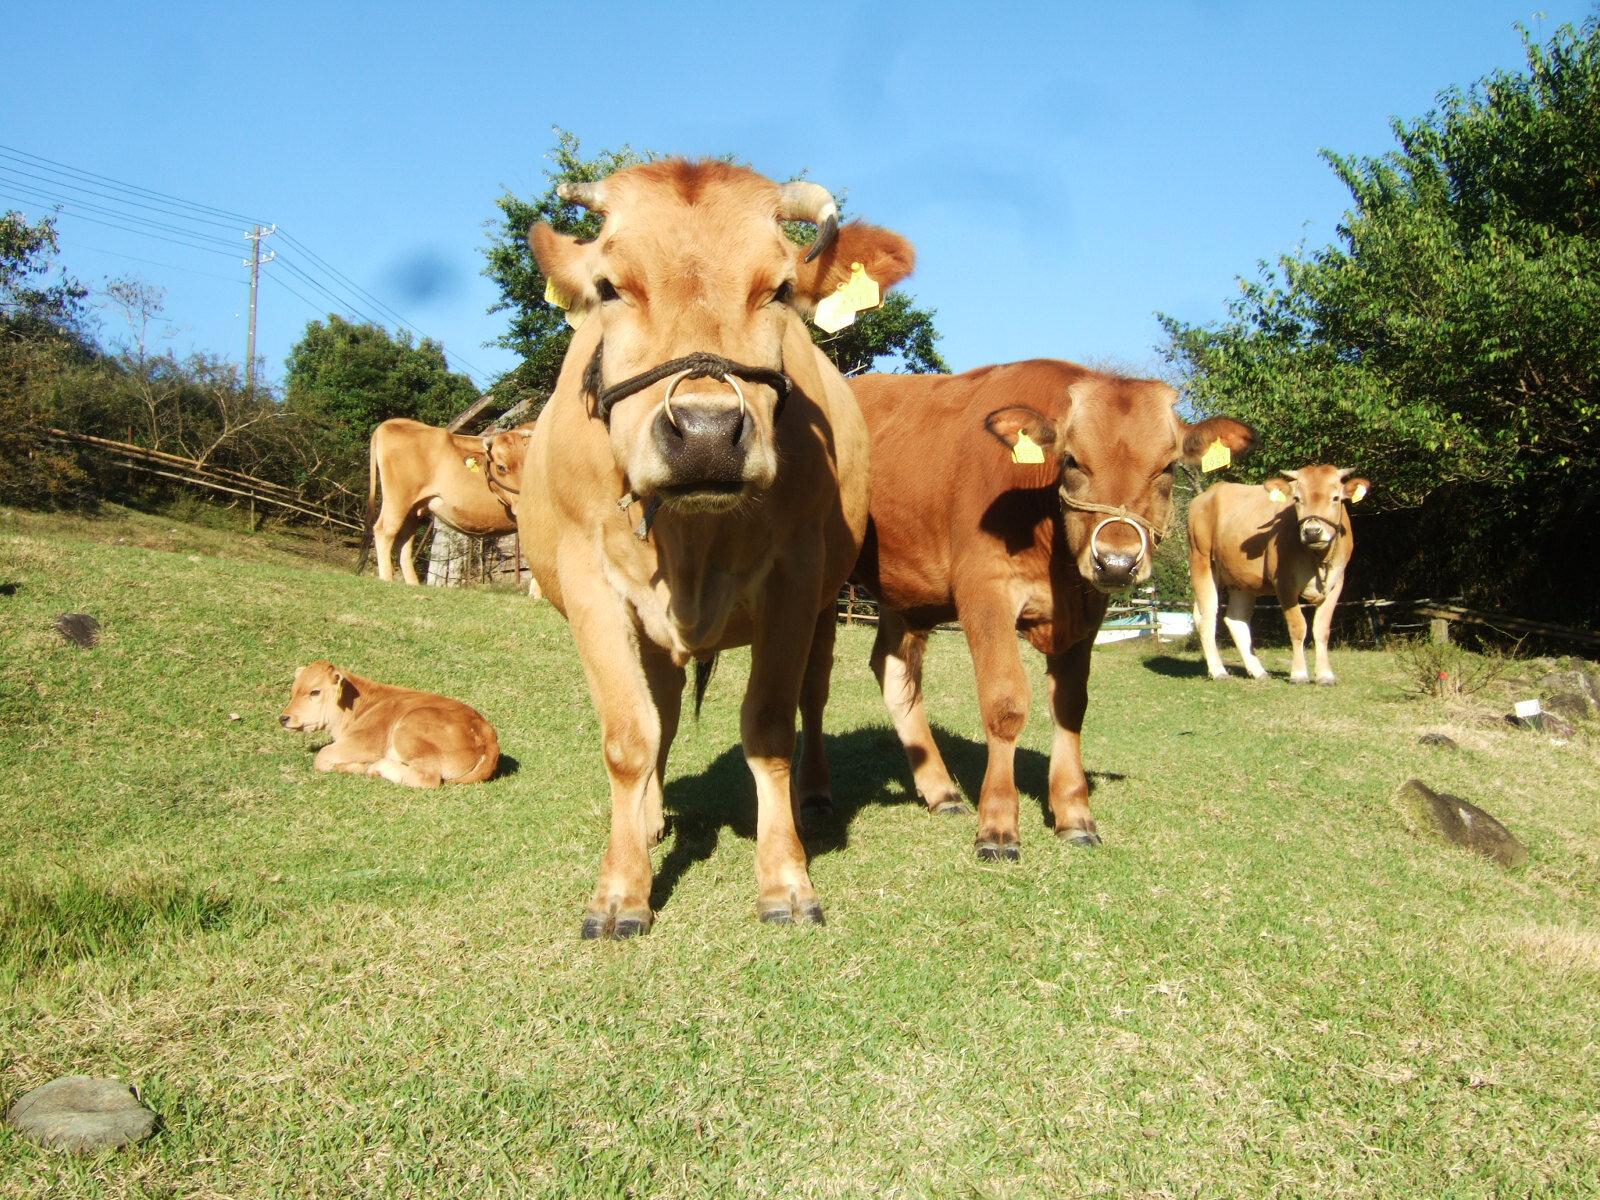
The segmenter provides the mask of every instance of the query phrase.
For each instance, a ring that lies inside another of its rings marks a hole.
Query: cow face
[[[1082,577],[1103,593],[1125,591],[1149,577],[1155,547],[1171,526],[1174,471],[1179,462],[1197,463],[1217,440],[1234,455],[1247,454],[1257,439],[1250,427],[1229,417],[1214,417],[1190,426],[1175,411],[1179,393],[1159,381],[1088,374],[1069,385],[1052,415],[1026,406],[998,410],[985,418],[985,428],[1013,450],[1014,460],[1041,462],[1057,475],[1066,544]]]
[[[771,486],[779,469],[774,431],[793,381],[784,362],[785,337],[802,330],[800,315],[849,276],[852,262],[860,262],[885,287],[910,272],[910,245],[896,235],[861,225],[838,230],[835,205],[825,189],[810,183],[775,184],[751,171],[721,163],[669,160],[626,169],[597,184],[561,185],[562,197],[605,214],[599,237],[585,244],[538,224],[529,239],[541,268],[581,321],[599,324],[599,345],[589,372],[593,416],[607,421],[614,458],[633,494],[687,510],[724,510]],[[819,238],[809,251],[784,237],[782,221],[806,220],[819,225]]]
[[[280,717],[280,724],[291,731],[315,732],[341,724],[344,713],[353,707],[355,702],[354,688],[344,674],[327,661],[319,661],[296,670],[290,700]]]
[[[485,478],[490,490],[512,513],[516,512],[522,488],[523,465],[533,432],[532,426],[522,426],[511,430],[493,433],[483,437],[483,445],[486,459]]]
[[[1359,501],[1370,487],[1366,479],[1351,479],[1352,470],[1323,465],[1283,472],[1283,477],[1263,485],[1274,500],[1292,502],[1299,540],[1306,549],[1322,555],[1330,550],[1347,526],[1344,505]]]

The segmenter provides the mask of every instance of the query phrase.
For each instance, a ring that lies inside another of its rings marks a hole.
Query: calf
[[[1323,465],[1303,468],[1257,486],[1229,483],[1217,483],[1193,501],[1189,514],[1190,565],[1195,618],[1210,676],[1215,680],[1228,677],[1215,641],[1220,592],[1228,591],[1226,622],[1248,673],[1256,679],[1267,674],[1252,650],[1250,622],[1257,597],[1275,593],[1283,610],[1292,643],[1291,683],[1309,683],[1304,644],[1307,628],[1302,602],[1313,606],[1316,677],[1320,686],[1336,683],[1327,648],[1330,627],[1353,547],[1353,534],[1345,506],[1360,500],[1369,488],[1368,480],[1349,478],[1352,470]]]
[[[1189,425],[1174,412],[1178,393],[1158,381],[1113,377],[1066,361],[1037,360],[983,368],[958,376],[867,375],[850,380],[870,430],[874,472],[869,534],[853,578],[879,598],[881,615],[872,662],[920,795],[932,812],[968,812],[932,738],[921,689],[921,663],[932,627],[959,618],[973,659],[989,754],[979,804],[978,855],[989,858],[1019,858],[1018,793],[1014,775],[1015,745],[1027,718],[1030,692],[1016,633],[1046,655],[1054,731],[1049,781],[1050,806],[1057,835],[1080,845],[1099,843],[1079,749],[1093,642],[1111,595],[1148,578],[1156,544],[1168,529],[1175,464],[1196,461],[1219,441],[1232,455],[1249,451],[1256,437],[1250,427],[1224,416]]]
[[[420,691],[381,684],[341,670],[324,660],[296,670],[291,698],[279,721],[284,728],[299,732],[329,731],[335,740],[318,751],[313,764],[317,770],[374,775],[413,787],[439,787],[443,782],[468,783],[490,779],[498,766],[499,750],[496,731],[477,711],[459,701]]]

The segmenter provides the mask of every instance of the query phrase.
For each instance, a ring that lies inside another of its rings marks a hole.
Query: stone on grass
[[[1549,694],[1541,701],[1546,714],[1555,714],[1572,723],[1576,723],[1588,720],[1595,710],[1595,703],[1584,694],[1563,691]]]
[[[1458,744],[1448,735],[1438,732],[1431,732],[1422,735],[1419,739],[1419,744],[1438,747],[1442,749],[1453,750],[1458,749]]]
[[[139,1101],[133,1090],[119,1080],[81,1076],[61,1077],[26,1094],[13,1105],[8,1114],[8,1121],[25,1135],[45,1148],[80,1153],[116,1148],[146,1138],[156,1129],[157,1115]]]
[[[1527,848],[1493,816],[1470,802],[1453,795],[1435,792],[1418,780],[1412,779],[1397,789],[1394,799],[1396,805],[1418,831],[1466,848],[1495,861],[1509,870],[1525,865],[1528,855]]]

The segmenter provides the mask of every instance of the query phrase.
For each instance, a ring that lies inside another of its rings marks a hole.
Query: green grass
[[[1194,653],[1117,646],[1097,651],[1085,750],[1104,847],[1089,853],[1054,844],[1039,803],[1049,742],[1041,672],[1018,770],[1025,789],[1022,864],[980,864],[972,852],[973,821],[923,815],[867,670],[868,631],[841,629],[830,729],[838,813],[807,837],[828,926],[773,930],[754,919],[753,789],[735,743],[742,656],[728,655],[698,725],[685,723],[667,787],[674,828],[656,855],[658,924],[647,939],[583,944],[576,934],[603,848],[608,807],[596,727],[567,630],[550,607],[502,593],[405,589],[248,544],[184,528],[167,549],[28,514],[0,518],[0,787],[0,1107],[59,1074],[117,1075],[138,1087],[164,1124],[142,1147],[82,1160],[46,1153],[0,1128],[0,1197],[438,1197],[1595,1196],[1600,1123],[1595,993],[1600,981],[1600,799],[1592,734],[1565,745],[1503,725],[1509,695],[1451,704],[1411,697],[1388,655],[1336,649],[1337,689],[1289,688],[1285,652],[1267,651],[1272,682],[1209,684]],[[314,739],[277,727],[294,666],[323,656],[375,678],[454,694],[490,716],[512,763],[491,783],[424,793],[309,768]],[[1531,848],[1519,873],[1410,836],[1388,796],[1411,775],[1487,807]],[[927,691],[953,770],[973,792],[984,767],[969,661],[959,636],[939,636],[929,655]],[[106,631],[96,650],[77,650],[50,629],[60,611],[89,611]],[[1432,729],[1457,738],[1455,754],[1416,744]]]

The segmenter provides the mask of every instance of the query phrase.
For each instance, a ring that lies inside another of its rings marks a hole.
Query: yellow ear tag
[[[1209,472],[1228,467],[1231,463],[1231,452],[1219,437],[1203,454],[1200,464],[1202,471]]]
[[[1365,495],[1367,491],[1366,485],[1362,484],[1357,486],[1349,498],[1350,503],[1359,502]]]
[[[856,262],[851,264],[851,276],[842,287],[854,312],[859,312],[878,307],[882,302],[880,286],[866,274],[862,263]]]
[[[567,322],[574,330],[578,329],[586,318],[587,313],[581,312],[575,314],[572,310],[572,298],[567,295],[558,287],[553,279],[547,277],[547,281],[544,296],[545,301],[563,310]]]
[[[857,313],[878,307],[882,303],[881,288],[866,272],[862,264],[852,262],[850,279],[838,285],[835,292],[818,303],[812,322],[826,332],[833,333],[852,324]]]
[[[479,471],[479,460],[475,457],[470,457],[464,460],[466,467],[472,471]]]
[[[1286,498],[1285,494],[1281,489],[1274,487],[1269,490],[1269,498],[1274,502],[1282,503]]]
[[[1043,464],[1046,458],[1040,446],[1034,442],[1025,431],[1018,431],[1017,439],[1012,449],[1012,459],[1014,463],[1023,464]]]

